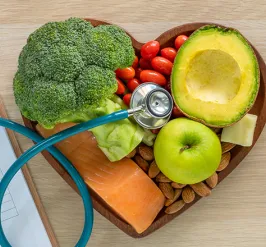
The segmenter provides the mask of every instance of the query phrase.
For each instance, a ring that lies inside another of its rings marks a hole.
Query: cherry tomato
[[[123,99],[124,103],[128,106],[130,105],[131,95],[133,95],[129,93],[129,94],[124,95]]]
[[[121,80],[117,78],[116,77],[118,87],[116,93],[116,94],[120,95],[125,93],[125,87]]]
[[[158,41],[157,41],[151,40],[153,41],[150,41],[144,44],[141,48],[141,56],[145,59],[151,59],[156,56],[160,49],[160,45]]]
[[[141,68],[137,68],[135,72],[135,77],[138,79],[140,79],[140,74],[142,70]]]
[[[174,106],[172,112],[172,116],[175,118],[181,117],[185,115],[176,107],[178,106]]]
[[[157,129],[153,129],[150,131],[154,134],[158,134],[161,128]]]
[[[167,59],[163,57],[157,56],[158,57],[154,57],[151,61],[151,64],[154,70],[155,70],[161,73],[166,75],[170,75],[172,70],[173,64],[172,62]]]
[[[175,46],[177,50],[179,49],[188,38],[186,35],[180,35],[176,37],[175,42]]]
[[[135,56],[135,58],[133,62],[132,67],[136,70],[138,66],[139,60],[137,56]]]
[[[168,48],[163,48],[161,51],[161,56],[167,59],[172,62],[174,62],[174,60],[176,56],[177,52],[176,49],[175,49],[171,47],[166,47]]]
[[[136,78],[134,78],[132,79],[127,82],[127,86],[130,91],[133,92],[135,89],[136,88],[140,85],[140,81]]]
[[[121,78],[119,79],[128,80],[134,78],[135,74],[135,72],[134,68],[130,67],[126,67],[128,68],[121,69],[117,69],[115,72],[117,77]]]
[[[152,69],[151,62],[150,60],[147,60],[143,58],[140,58],[139,64],[141,69]]]
[[[143,70],[140,74],[140,80],[143,82],[153,82],[161,86],[164,86],[167,82],[166,78],[160,73],[153,70]]]
[[[163,87],[169,92],[171,92],[171,83],[169,80],[166,85]]]

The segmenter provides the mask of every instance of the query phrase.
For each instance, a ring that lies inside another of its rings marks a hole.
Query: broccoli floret
[[[135,54],[130,37],[120,28],[114,25],[100,25],[92,30],[86,38],[87,50],[83,50],[82,52],[88,64],[95,64],[99,66],[106,67],[115,70],[118,68],[124,68],[132,65],[134,60]]]
[[[39,53],[28,55],[30,54],[26,51],[27,55],[23,57],[24,61],[20,60],[19,69],[22,74],[28,79],[32,79],[42,77],[49,79],[55,80],[59,82],[72,81],[76,79],[85,68],[85,64],[80,54],[75,46],[66,46],[62,44],[57,44],[59,45],[54,46],[49,49],[43,50]]]
[[[27,78],[31,79],[36,77],[43,76],[49,79],[53,79],[52,74],[53,76],[55,70],[59,69],[58,76],[56,74],[54,79],[58,79],[59,76],[68,77],[70,73],[75,79],[79,74],[79,70],[83,70],[85,64],[80,53],[81,48],[85,47],[85,39],[93,28],[91,23],[78,18],[72,18],[63,22],[51,22],[44,25],[31,34],[19,57],[19,69]],[[65,66],[66,68],[62,70]]]
[[[124,30],[123,31],[120,27],[113,25],[102,25],[98,27],[96,27],[103,31],[107,32],[111,35],[114,40],[114,42],[118,42],[120,47],[117,51],[117,58],[120,62],[119,68],[123,68],[127,67],[133,63],[135,56],[135,52],[133,47],[132,44],[131,38],[126,34]]]
[[[14,79],[14,92],[17,104],[23,115],[32,120],[38,121],[44,128],[52,128],[55,124],[69,121],[82,120],[83,112],[88,112],[96,107],[103,106],[108,98],[112,97],[116,90],[117,86],[114,70],[120,68],[131,66],[134,59],[134,51],[130,37],[121,29],[112,25],[105,25],[94,28],[91,23],[78,18],[71,18],[62,22],[51,22],[46,24],[38,29],[30,35],[20,55],[18,69]]]
[[[38,49],[38,47],[42,49],[44,45],[48,48],[53,45],[58,43],[68,45],[78,45],[81,39],[84,39],[85,36],[89,34],[89,32],[94,28],[90,22],[83,20],[79,18],[71,18],[67,20],[62,22],[50,22],[45,24],[35,31],[29,36],[27,41],[29,46],[35,46],[34,48]]]
[[[102,101],[113,96],[114,93],[117,89],[117,84],[115,76],[115,73],[111,70],[93,65],[87,67],[84,72],[79,77],[76,81],[75,84],[76,91],[78,95],[78,103],[81,107],[83,105],[96,106],[100,106],[103,104]]]
[[[42,58],[39,62],[39,66],[42,74],[46,78],[52,79],[61,82],[73,81],[83,72],[85,68],[85,64],[81,56],[76,47],[72,46],[59,45],[51,48]]]
[[[93,25],[89,22],[79,18],[71,17],[73,18],[70,18],[64,22],[70,29],[75,31],[77,32],[77,36],[78,35],[84,34],[82,35],[88,34],[88,33],[92,28],[93,30]]]
[[[14,79],[14,92],[16,101],[23,115],[32,120],[36,120],[43,126],[47,128],[51,128],[58,122],[63,118],[75,111],[77,105],[76,101],[76,97],[75,88],[73,83],[60,83],[60,84],[55,81],[48,81],[41,77],[36,80],[30,82],[28,81],[24,81],[19,72],[18,71]]]

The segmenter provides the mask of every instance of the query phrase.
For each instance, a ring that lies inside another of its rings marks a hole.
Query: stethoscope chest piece
[[[156,129],[161,127],[169,121],[173,107],[173,101],[170,93],[158,85],[153,83],[145,83],[137,87],[133,93],[131,98],[130,105],[130,109],[139,109],[132,114],[137,123],[143,127],[147,129]]]

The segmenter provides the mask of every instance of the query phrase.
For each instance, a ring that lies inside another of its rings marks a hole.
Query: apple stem
[[[186,150],[190,148],[190,146],[188,145],[186,145],[180,149],[180,153],[181,153]]]

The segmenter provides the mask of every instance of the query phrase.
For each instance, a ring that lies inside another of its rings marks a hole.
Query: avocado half
[[[201,122],[208,126],[221,127],[230,125],[241,119],[254,104],[259,89],[260,75],[258,62],[253,50],[247,41],[237,30],[219,27],[214,25],[209,25],[196,30],[182,46],[179,50],[175,60],[171,76],[171,82],[172,94],[175,102],[179,109],[187,116],[193,119]]]

